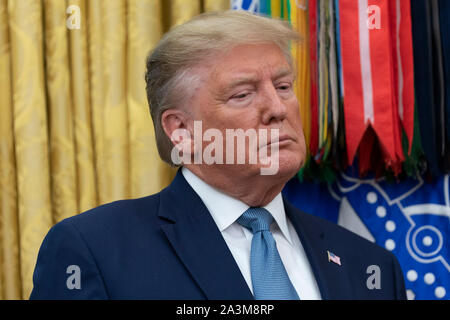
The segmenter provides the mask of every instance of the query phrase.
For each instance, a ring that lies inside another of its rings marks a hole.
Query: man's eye
[[[236,99],[238,100],[246,98],[249,94],[250,93],[242,93],[237,95],[236,95],[232,97],[232,99]]]
[[[283,91],[286,91],[290,89],[291,87],[291,85],[287,84],[283,85],[278,86],[278,90],[279,89]]]

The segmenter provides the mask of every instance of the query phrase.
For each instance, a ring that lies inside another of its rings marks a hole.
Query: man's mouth
[[[259,148],[268,147],[273,144],[277,144],[280,146],[278,147],[283,146],[288,144],[294,140],[291,136],[287,135],[280,135],[282,136],[275,137],[271,139],[268,143],[264,143],[260,144]]]

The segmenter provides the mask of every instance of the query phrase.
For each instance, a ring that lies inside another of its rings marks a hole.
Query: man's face
[[[305,144],[299,111],[298,100],[294,93],[293,83],[294,75],[280,48],[274,44],[260,44],[256,45],[238,45],[226,53],[210,59],[206,65],[200,68],[201,84],[197,87],[192,99],[187,107],[194,120],[201,120],[203,132],[211,128],[218,129],[224,138],[223,144],[224,160],[227,154],[226,141],[226,129],[255,129],[258,134],[260,129],[267,131],[267,143],[262,145],[259,139],[256,148],[260,153],[264,147],[268,154],[272,156],[273,150],[278,149],[278,169],[276,173],[279,177],[287,176],[291,177],[302,167],[305,156]],[[250,164],[248,151],[253,153],[256,149],[246,149],[245,164],[214,164],[201,170],[224,170],[229,174],[244,178],[257,174],[261,174],[261,167],[268,166],[261,163]],[[271,145],[270,141],[275,137],[272,129],[277,129],[279,133],[279,143]],[[211,142],[203,142],[203,151],[207,145]],[[233,151],[237,153],[237,142]]]

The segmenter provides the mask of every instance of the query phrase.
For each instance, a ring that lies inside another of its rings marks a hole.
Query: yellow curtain
[[[298,44],[294,55],[297,65],[297,84],[296,88],[300,107],[300,111],[307,148],[309,151],[310,130],[311,132],[310,124],[311,120],[310,109],[310,72],[309,41],[309,21],[308,17],[307,4],[307,0],[291,0],[291,8],[295,8],[291,12],[292,20],[296,21],[295,29],[298,31],[302,38],[302,41]]]
[[[170,183],[176,171],[159,159],[154,140],[154,133],[146,99],[144,77],[146,55],[168,29],[203,11],[229,9],[229,0],[1,0],[0,8],[0,299],[27,299],[32,289],[32,276],[40,244],[51,226],[61,220],[104,203],[120,199],[145,196],[159,191]]]

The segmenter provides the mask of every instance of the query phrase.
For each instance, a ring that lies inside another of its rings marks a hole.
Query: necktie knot
[[[273,218],[269,211],[263,208],[257,207],[251,207],[245,211],[236,221],[243,226],[248,229],[254,234],[258,232],[265,231],[269,231],[271,223],[273,222]]]

